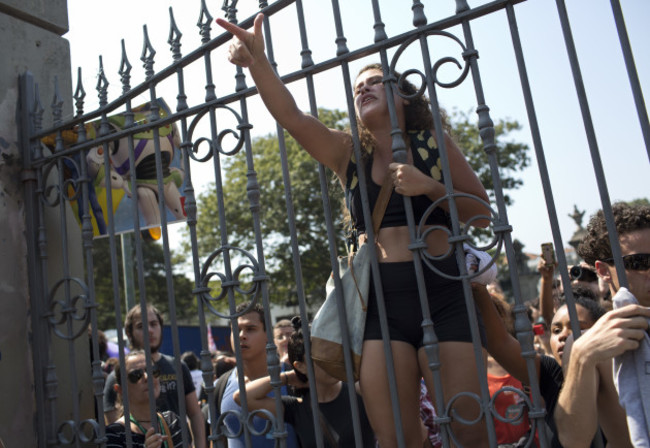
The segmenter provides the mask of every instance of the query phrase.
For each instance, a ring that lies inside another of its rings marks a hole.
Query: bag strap
[[[165,435],[168,437],[167,441],[162,445],[167,447],[172,446],[172,439],[171,432],[168,425],[166,421],[161,413],[157,413],[160,422],[163,427]]]
[[[324,436],[329,443],[330,447],[338,447],[340,438],[338,434],[327,420],[323,413],[319,410],[319,422]]]
[[[376,238],[387,207],[392,189],[392,180],[390,175],[386,175],[371,217],[373,225],[374,236]],[[356,287],[363,311],[367,312],[367,306],[364,302],[363,294],[360,289],[355,276],[353,260],[357,252],[351,252],[348,257],[348,266],[349,268]]]
[[[221,412],[221,404],[229,378],[234,368],[223,373],[217,380],[215,387],[215,403],[217,416],[220,416]]]
[[[372,218],[373,229],[375,237],[376,238],[382,222],[390,197],[393,188],[391,176],[387,174],[382,185],[377,201],[373,210],[371,220]]]

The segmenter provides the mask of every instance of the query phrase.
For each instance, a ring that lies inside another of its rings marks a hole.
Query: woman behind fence
[[[441,174],[431,112],[424,96],[408,100],[394,94],[398,121],[408,148],[408,164],[393,163],[391,125],[381,66],[373,65],[362,69],[354,84],[355,106],[364,155],[371,211],[386,176],[392,179],[394,190],[378,235],[376,246],[387,313],[404,438],[408,447],[421,447],[423,442],[419,424],[419,384],[423,375],[430,394],[434,394],[433,379],[423,347],[421,323],[423,319],[417,289],[409,234],[401,195],[411,196],[417,221],[431,203],[446,194]],[[352,136],[348,133],[328,128],[316,118],[301,111],[265,56],[262,29],[263,18],[261,14],[256,17],[253,32],[248,32],[221,19],[216,22],[235,36],[230,48],[229,61],[248,69],[266,106],[276,120],[318,161],[334,171],[348,195],[352,221],[359,235],[359,243],[363,244],[366,238],[357,179]],[[461,283],[443,278],[425,267],[427,293],[439,346],[444,402],[463,391],[480,394],[476,363],[471,338],[469,321]],[[398,446],[375,295],[371,287],[360,374],[360,385],[368,417],[382,448]],[[444,134],[453,185],[457,193],[468,193],[488,202],[485,189],[452,139]],[[462,446],[488,446],[483,418],[475,425],[462,425],[455,418],[450,427]],[[479,200],[456,197],[459,219],[464,222],[477,215],[487,216],[489,211]],[[479,404],[464,396],[454,402],[454,413],[472,421],[479,415]],[[441,255],[449,250],[446,232],[438,230],[430,233],[426,241],[430,254]],[[444,202],[427,218],[427,225],[448,225],[448,204]],[[452,275],[459,275],[454,256],[434,264],[442,271]],[[488,219],[476,219],[472,225],[488,226]],[[412,85],[404,85],[407,94],[416,92]],[[439,416],[452,411],[437,409]],[[433,161],[433,169],[424,167]]]
[[[129,421],[130,425],[133,445],[128,445],[137,448],[175,448],[183,446],[182,432],[179,417],[171,411],[167,411],[157,414],[156,430],[151,420],[145,353],[141,350],[135,350],[125,355],[125,367],[127,378],[121,378],[121,370],[119,366],[115,368],[118,397],[122,397],[122,389],[125,384],[124,380],[128,380],[127,392],[129,408],[129,417],[124,415],[114,423],[106,427],[106,448],[116,448],[127,447],[126,421]],[[157,399],[160,392],[160,383],[158,379],[160,372],[159,368],[154,364],[152,373],[153,375],[154,395]]]

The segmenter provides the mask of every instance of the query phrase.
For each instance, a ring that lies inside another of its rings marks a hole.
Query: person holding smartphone
[[[156,421],[152,422],[149,398],[149,382],[147,377],[145,352],[141,350],[135,350],[125,355],[125,368],[127,375],[126,379],[121,377],[121,371],[119,367],[115,369],[118,397],[122,396],[123,387],[127,390],[129,416],[123,415],[115,422],[106,427],[106,448],[120,448],[130,446],[137,448],[175,448],[183,446],[182,431],[178,415],[171,411],[156,413]],[[160,394],[160,369],[155,363],[152,367],[152,382],[154,389],[154,397],[158,398]],[[127,423],[130,428],[132,445],[127,444]]]

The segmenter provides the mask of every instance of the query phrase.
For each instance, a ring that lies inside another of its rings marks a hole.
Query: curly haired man
[[[607,313],[588,331],[574,342],[569,358],[565,384],[561,392],[555,414],[560,440],[564,446],[588,446],[599,423],[608,436],[608,442],[616,446],[649,446],[646,416],[650,410],[650,402],[643,397],[650,396],[650,375],[636,375],[640,371],[646,371],[650,353],[650,338],[647,333],[650,316],[650,225],[650,206],[617,203],[612,208],[624,270],[627,288],[622,286],[611,246],[604,213],[600,210],[589,222],[586,235],[578,249],[579,256],[596,269],[599,276],[608,284],[613,297],[615,310]],[[616,390],[611,387],[614,382],[613,371],[616,377]],[[621,423],[623,414],[627,420],[627,426]]]

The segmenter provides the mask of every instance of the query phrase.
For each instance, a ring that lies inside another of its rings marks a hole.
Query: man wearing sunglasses
[[[555,417],[561,441],[564,446],[588,446],[598,426],[613,425],[623,426],[615,415],[621,413],[627,418],[627,427],[619,427],[620,440],[607,440],[614,446],[650,446],[647,418],[650,414],[650,376],[648,370],[650,363],[650,338],[648,334],[650,308],[650,206],[617,203],[612,208],[628,288],[622,288],[611,247],[604,214],[601,210],[590,220],[585,237],[578,248],[578,253],[589,265],[594,266],[598,274],[609,286],[613,299],[615,309],[607,313],[588,331],[573,343],[568,361],[565,383],[558,400]]]
[[[156,307],[147,304],[147,311],[146,328],[143,323],[140,305],[135,305],[126,315],[124,329],[132,349],[141,350],[145,349],[145,338],[148,337],[152,360],[155,368],[159,371],[160,393],[156,401],[158,411],[173,411],[176,415],[181,415],[178,397],[179,380],[183,381],[184,388],[186,413],[191,425],[195,448],[205,448],[206,444],[205,429],[201,412],[196,395],[195,389],[189,369],[185,363],[181,363],[182,369],[182,377],[178,377],[174,364],[174,358],[159,352],[162,342],[163,317]],[[116,383],[115,374],[111,373],[107,378],[104,389],[104,410],[107,423],[111,423],[119,417],[115,404],[117,396],[115,387]]]

